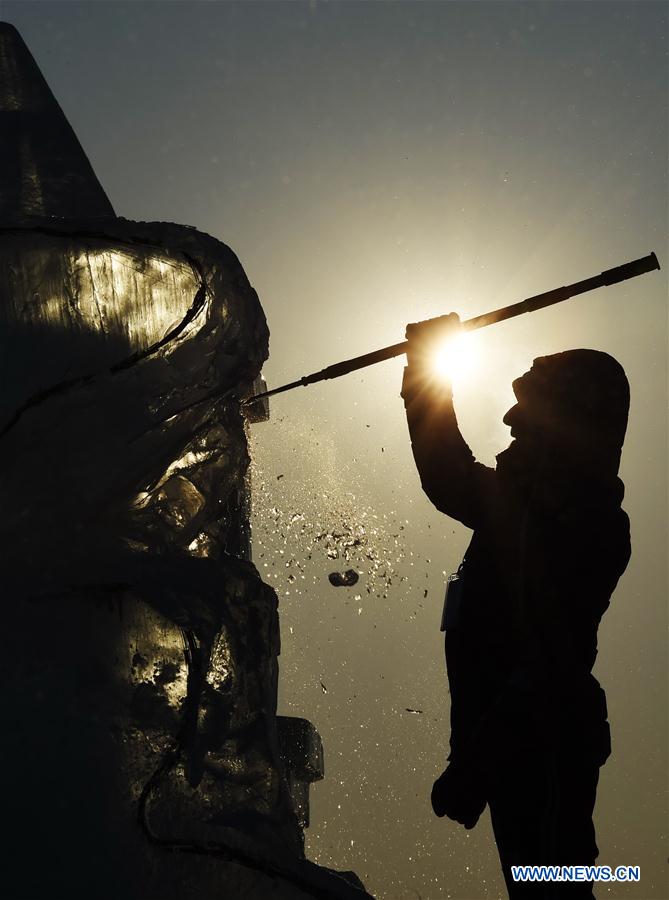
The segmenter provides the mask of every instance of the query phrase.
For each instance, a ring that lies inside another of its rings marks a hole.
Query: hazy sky
[[[271,330],[271,356],[264,372],[271,386],[403,337],[405,323],[455,309],[463,318],[581,278],[656,250],[663,270],[477,334],[480,365],[455,391],[462,428],[478,458],[489,464],[510,439],[500,419],[511,402],[510,383],[536,356],[579,346],[605,349],[622,361],[631,383],[632,409],[621,471],[632,528],[633,555],[602,624],[596,673],[608,693],[614,753],[601,774],[596,820],[601,864],[640,864],[641,885],[598,887],[598,898],[666,898],[667,764],[667,5],[659,2],[151,2],[49,2],[0,2],[0,17],[17,25],[77,133],[119,216],[193,224],[233,247],[260,296]],[[325,742],[327,779],[313,788],[309,856],[327,865],[354,869],[378,898],[496,898],[504,892],[487,815],[472,833],[432,816],[428,792],[446,757],[448,705],[439,623],[444,575],[456,568],[471,532],[434,511],[419,490],[399,397],[400,361],[275,399],[270,422],[253,426],[256,564],[280,595],[282,616],[281,709],[313,720]],[[327,557],[355,538],[350,564],[363,573],[355,588],[331,588],[325,575],[346,561]]]

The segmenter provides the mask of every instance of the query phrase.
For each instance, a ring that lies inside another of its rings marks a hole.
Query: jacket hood
[[[616,480],[622,488],[622,483],[616,478],[627,425],[630,399],[629,385],[623,367],[606,352],[587,349],[576,349],[535,359],[530,371],[514,381],[513,386],[518,402],[539,441],[548,467],[570,472],[579,482],[582,478],[610,484]],[[521,448],[513,445],[497,457],[502,469],[510,465],[515,470],[521,463]]]

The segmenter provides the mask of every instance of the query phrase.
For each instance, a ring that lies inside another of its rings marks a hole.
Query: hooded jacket
[[[463,595],[456,620],[447,627],[446,650],[451,699],[451,759],[485,755],[494,746],[496,755],[545,744],[589,756],[600,765],[609,753],[605,698],[591,672],[597,653],[597,627],[630,556],[629,519],[621,507],[625,489],[617,474],[627,420],[630,391],[621,366],[607,354],[589,350],[576,350],[536,359],[530,372],[513,382],[516,397],[541,440],[524,449],[520,439],[498,456],[496,470],[477,463],[458,429],[450,389],[431,381],[429,373],[416,364],[407,366],[402,389],[415,460],[425,492],[438,509],[475,530],[461,568]]]

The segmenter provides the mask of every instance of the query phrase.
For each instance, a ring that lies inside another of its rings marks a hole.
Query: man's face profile
[[[541,442],[544,430],[541,425],[541,413],[542,399],[536,389],[536,379],[531,370],[513,381],[512,388],[517,401],[505,414],[502,421],[511,429],[512,444],[526,451],[537,450]]]

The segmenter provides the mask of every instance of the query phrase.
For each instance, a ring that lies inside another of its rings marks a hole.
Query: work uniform
[[[435,811],[442,800],[447,814],[471,828],[487,803],[510,897],[592,897],[591,883],[513,883],[510,865],[592,865],[598,853],[592,820],[599,769],[610,752],[605,695],[591,673],[597,651],[597,626],[630,556],[629,521],[620,506],[625,489],[616,475],[627,417],[628,394],[624,374],[616,389],[606,382],[606,410],[593,419],[588,404],[603,399],[593,385],[615,372],[615,360],[593,351],[572,351],[535,361],[535,369],[514,383],[521,404],[527,384],[535,391],[528,404],[543,410],[542,393],[563,381],[548,403],[572,416],[564,441],[550,439],[522,455],[513,445],[498,457],[497,470],[478,464],[458,430],[450,388],[430,382],[430,374],[420,366],[407,366],[402,389],[414,455],[424,490],[437,508],[475,531],[459,572],[457,604],[446,615],[446,656],[451,699],[450,767],[436,786]],[[587,383],[581,410],[568,403],[584,389]]]

